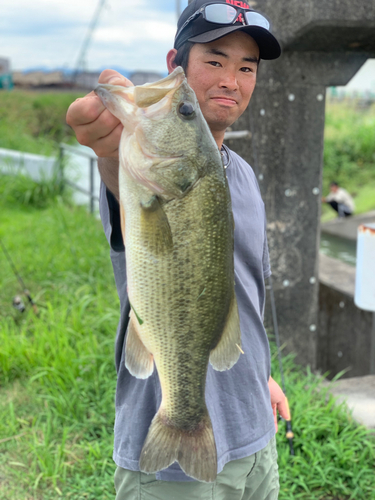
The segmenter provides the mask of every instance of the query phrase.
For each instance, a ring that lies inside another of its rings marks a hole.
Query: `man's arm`
[[[119,199],[118,178],[118,151],[120,139],[123,127],[119,120],[108,111],[94,92],[90,92],[88,95],[73,102],[70,106],[67,113],[66,121],[73,129],[80,144],[85,145],[93,149],[99,158],[98,165],[99,171],[103,181],[111,192]],[[101,73],[98,82],[101,83],[115,85],[132,86],[131,82],[114,70],[106,70]]]
[[[119,202],[119,190],[118,177],[119,163],[118,159],[114,158],[98,158],[98,169],[102,180],[106,186],[113,194],[116,198]]]
[[[286,400],[284,392],[282,390],[275,380],[270,376],[268,383],[270,392],[271,400],[271,405],[273,410],[276,432],[278,431],[277,416],[277,410],[281,416],[286,420],[290,420],[290,417]]]

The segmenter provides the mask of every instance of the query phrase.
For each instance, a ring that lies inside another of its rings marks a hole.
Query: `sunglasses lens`
[[[268,21],[260,14],[255,12],[245,12],[245,17],[248,25],[253,26],[258,26],[266,29],[269,30],[270,25]]]
[[[213,4],[205,6],[205,14],[206,20],[213,23],[224,24],[230,24],[238,15],[236,9],[228,5],[222,4]]]

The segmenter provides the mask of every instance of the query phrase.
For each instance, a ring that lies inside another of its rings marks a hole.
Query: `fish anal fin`
[[[148,249],[151,252],[157,255],[170,252],[173,248],[173,241],[172,234],[168,219],[157,196],[153,196],[147,204],[142,204],[141,217],[141,231],[144,240],[144,244]]]
[[[214,369],[218,371],[222,371],[230,369],[238,360],[241,352],[241,338],[240,323],[237,302],[234,290],[228,313],[225,326],[221,337],[216,347],[211,351],[209,360]]]
[[[166,468],[176,461],[179,463],[183,471],[189,476],[200,481],[211,482],[216,479],[217,471],[217,455],[215,441],[213,433],[212,426],[208,413],[196,427],[194,430],[186,431],[178,428],[167,422],[163,415],[162,410],[159,409],[152,422],[141,453],[140,460],[140,470],[147,473],[153,473]]]
[[[154,367],[153,356],[144,345],[139,334],[139,323],[132,309],[131,311],[128,330],[126,339],[125,352],[125,365],[131,374],[137,378],[144,379],[148,378],[152,374]]]

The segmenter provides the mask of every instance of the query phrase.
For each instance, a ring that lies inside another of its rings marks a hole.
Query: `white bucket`
[[[368,223],[358,227],[357,252],[356,275],[355,297],[354,301],[357,307],[369,311],[375,311],[375,223]]]

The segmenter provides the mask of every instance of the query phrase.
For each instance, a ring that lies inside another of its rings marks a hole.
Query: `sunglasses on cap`
[[[176,35],[176,40],[186,27],[189,24],[199,16],[202,15],[207,22],[223,25],[231,25],[236,23],[236,21],[242,22],[244,25],[260,27],[269,30],[270,25],[267,19],[262,15],[254,11],[223,3],[214,3],[210,4],[205,4],[190,16],[180,28]]]

